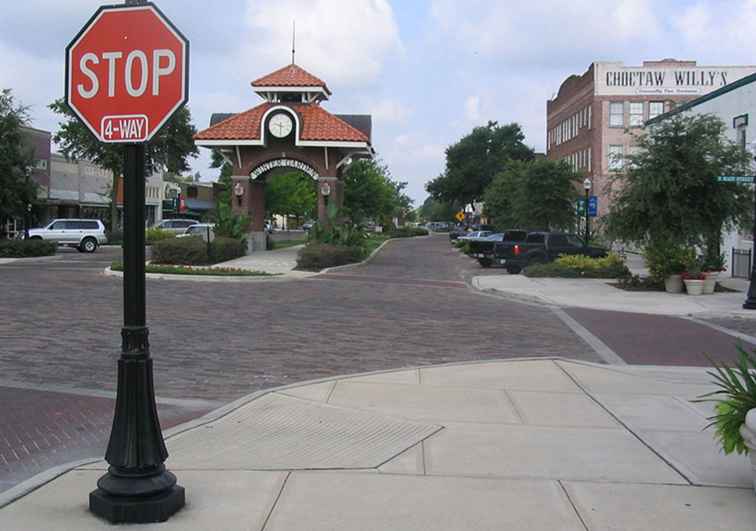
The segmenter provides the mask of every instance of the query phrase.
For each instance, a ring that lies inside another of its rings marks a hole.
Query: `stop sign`
[[[66,49],[66,103],[100,141],[112,143],[134,143],[149,141],[164,124],[188,99],[188,56],[189,42],[153,4],[125,6],[121,5],[100,7]]]

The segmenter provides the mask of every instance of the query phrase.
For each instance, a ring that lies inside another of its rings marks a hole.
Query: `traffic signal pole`
[[[121,332],[122,344],[121,356],[118,361],[117,394],[114,418],[105,459],[110,465],[107,473],[97,481],[98,489],[89,494],[90,511],[114,523],[144,523],[165,521],[185,505],[185,489],[178,485],[175,475],[165,469],[164,462],[168,456],[157,414],[153,381],[153,367],[149,346],[149,331],[146,325],[145,250],[145,144],[129,144],[124,147],[124,211],[125,217],[123,259],[124,324]]]

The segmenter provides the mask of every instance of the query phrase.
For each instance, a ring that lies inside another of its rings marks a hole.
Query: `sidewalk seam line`
[[[695,317],[690,316],[682,318],[703,326],[710,328],[719,332],[741,340],[751,345],[756,345],[756,337],[712,323],[706,321]]]
[[[561,308],[551,307],[552,312],[569,328],[590,347],[591,347],[602,360],[608,364],[613,365],[628,365],[623,359],[599,338]]]
[[[681,471],[671,462],[633,430],[612,411],[594,396],[574,377],[563,367],[558,362],[557,364],[567,377],[571,379],[575,385],[579,387],[588,397],[608,414],[635,438],[668,466],[683,478],[691,486],[697,485],[688,476]]]
[[[265,519],[262,526],[261,525],[260,531],[264,531],[282,495],[286,485],[293,471],[289,471],[286,475],[277,494]]]
[[[585,531],[590,531],[589,527],[583,518],[574,502],[568,492],[561,479],[556,480],[561,489],[565,495],[569,503],[573,509],[577,517],[581,523]]]

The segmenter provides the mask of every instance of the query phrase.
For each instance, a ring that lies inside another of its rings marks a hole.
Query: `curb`
[[[366,264],[373,259],[375,255],[383,249],[389,242],[403,240],[409,240],[431,238],[433,234],[429,234],[424,236],[417,236],[402,238],[390,238],[386,240],[366,258],[360,262],[327,268],[320,271],[316,274],[324,274],[335,271],[357,267]]]
[[[286,281],[301,280],[317,274],[315,273],[300,271],[291,271],[287,273],[258,276],[225,276],[195,275],[156,273],[145,273],[145,278],[149,279],[164,280],[180,280],[198,282],[247,282]],[[115,271],[109,266],[103,272],[104,275],[118,278],[123,278],[123,272],[119,271]]]
[[[390,242],[395,240],[399,238],[391,238],[386,240],[367,257],[363,261],[351,264],[347,264],[339,266],[335,266],[328,268],[322,270],[315,274],[325,274],[330,272],[353,268],[366,264],[380,251]]]
[[[255,400],[269,394],[320,383],[331,382],[349,378],[353,378],[428,368],[495,363],[504,363],[521,361],[560,361],[583,364],[606,369],[612,367],[608,365],[556,356],[544,356],[542,357],[522,357],[499,359],[475,360],[412,366],[333,376],[299,382],[262,390],[251,393],[216,409],[198,418],[163,431],[163,436],[166,440],[221,419]],[[103,462],[103,457],[93,457],[74,461],[53,467],[34,476],[22,482],[8,490],[0,493],[0,510],[67,473],[82,466]]]

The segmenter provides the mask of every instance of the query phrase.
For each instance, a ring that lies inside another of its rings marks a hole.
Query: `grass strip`
[[[145,273],[173,274],[178,275],[215,276],[277,276],[281,273],[270,273],[262,271],[253,271],[235,268],[221,267],[199,267],[175,265],[146,264],[145,269]],[[123,272],[123,264],[119,261],[114,261],[111,266],[111,270]]]

